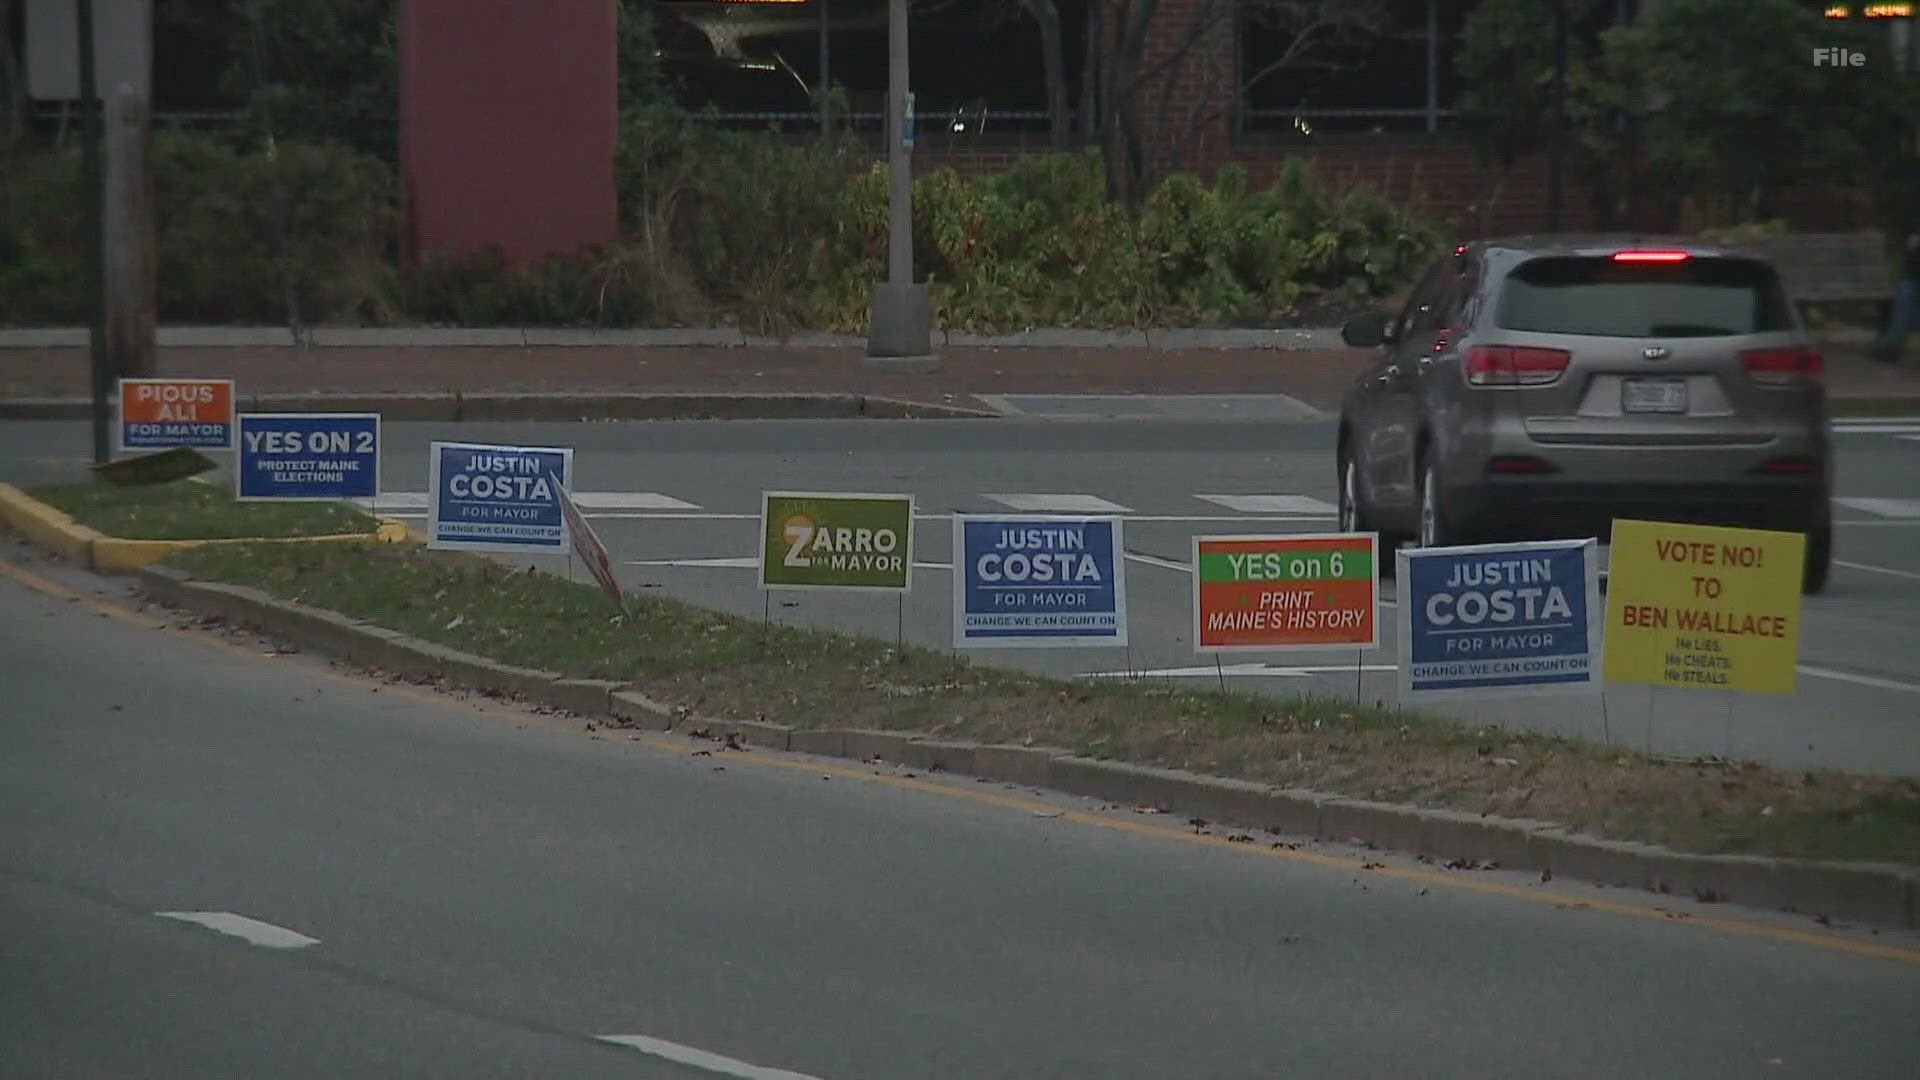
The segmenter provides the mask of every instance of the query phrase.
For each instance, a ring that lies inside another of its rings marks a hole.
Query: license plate
[[[1622,410],[1627,413],[1686,413],[1688,405],[1687,384],[1683,379],[1626,379],[1622,385]]]

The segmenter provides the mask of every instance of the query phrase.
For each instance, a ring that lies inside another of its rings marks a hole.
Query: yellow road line
[[[796,758],[769,751],[746,756],[728,756],[731,761],[767,768],[827,775],[1025,813],[1042,812],[1073,823],[1155,839],[1384,877],[1428,886],[1703,929],[1920,966],[1920,949],[1855,939],[1835,934],[1768,925],[1739,919],[1594,897],[1582,898],[1505,883],[1412,868],[1382,866],[1365,859],[1320,852],[1248,844],[1168,826],[1069,809],[1037,799],[995,791],[966,788],[815,759]],[[56,598],[78,602],[111,618],[146,628],[166,627],[168,623],[83,595],[0,558],[0,574],[31,589]],[[463,705],[484,712],[479,706],[455,700],[444,694],[405,684],[386,684],[365,675],[333,668],[313,668],[313,673],[360,687],[378,686],[384,691],[440,706]],[[661,752],[685,753],[688,743],[656,735],[636,735],[628,742]],[[256,661],[276,659],[223,641],[201,637],[204,644]]]

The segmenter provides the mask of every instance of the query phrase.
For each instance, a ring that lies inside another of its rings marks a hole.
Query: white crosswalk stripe
[[[986,494],[984,498],[1001,503],[1017,511],[1029,512],[1123,514],[1132,512],[1130,508],[1090,494],[1065,494],[1012,493],[1008,494]]]
[[[1920,519],[1920,499],[1892,498],[1836,498],[1835,502],[1848,508],[1884,517],[1903,519]]]
[[[698,510],[701,506],[667,495],[654,492],[606,492],[585,491],[572,493],[575,502],[584,510]],[[423,492],[388,492],[370,501],[373,510],[395,510],[424,509],[428,507],[428,494]]]
[[[1337,507],[1322,500],[1302,495],[1284,494],[1198,494],[1196,498],[1236,511],[1253,514],[1286,514],[1325,517],[1337,515]]]

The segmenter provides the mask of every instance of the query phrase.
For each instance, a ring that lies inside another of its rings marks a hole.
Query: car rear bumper
[[[1817,476],[1748,478],[1715,482],[1672,482],[1600,483],[1549,476],[1484,476],[1475,484],[1463,484],[1446,493],[1447,511],[1459,527],[1476,534],[1516,539],[1608,537],[1612,521],[1619,518],[1798,531],[1830,521],[1830,506],[1825,479]]]

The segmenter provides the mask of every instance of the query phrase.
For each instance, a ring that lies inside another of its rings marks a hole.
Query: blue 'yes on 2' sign
[[[566,553],[569,543],[568,530],[554,480],[572,487],[572,449],[433,442],[430,449],[428,547],[447,549]]]
[[[954,519],[955,647],[1125,646],[1127,639],[1123,550],[1119,518],[1012,517],[956,515]]]
[[[1511,692],[1546,693],[1599,688],[1599,612],[1597,542],[1584,540],[1411,550],[1400,551],[1400,685],[1403,698],[1426,694]]]
[[[379,495],[380,449],[380,414],[311,414],[241,414],[236,418],[236,498],[245,501],[281,501],[373,498]]]

